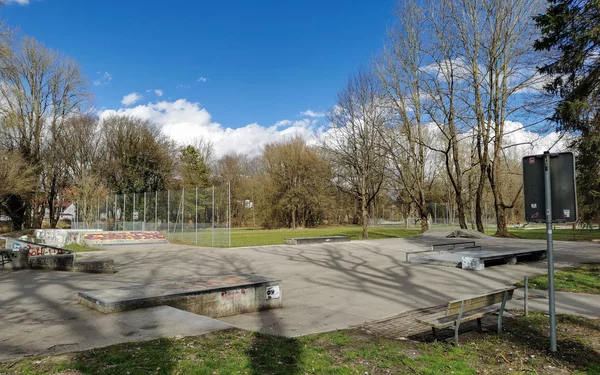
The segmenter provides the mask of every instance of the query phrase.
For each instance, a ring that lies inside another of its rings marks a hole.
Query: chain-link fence
[[[71,217],[71,228],[76,229],[99,229],[109,231],[162,231],[170,241],[189,243],[204,246],[226,247],[231,246],[231,203],[228,185],[224,188],[187,188],[179,190],[172,190],[142,193],[120,194],[109,194],[73,202],[61,216]]]

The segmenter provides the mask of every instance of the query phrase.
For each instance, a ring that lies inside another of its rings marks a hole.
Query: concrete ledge
[[[30,269],[42,269],[53,270],[70,271],[73,269],[74,259],[75,258],[74,254],[64,254],[60,255],[42,256],[29,257],[28,264]]]
[[[227,275],[176,283],[141,285],[78,293],[78,303],[105,313],[110,313],[165,305],[198,314],[214,318],[278,308],[282,308],[282,284],[280,280],[253,275]]]
[[[323,237],[317,237],[295,238],[284,238],[284,243],[290,245],[313,244],[325,243],[334,242],[350,242],[350,236],[325,236]]]
[[[79,260],[74,263],[73,267],[73,271],[77,272],[96,273],[106,273],[110,274],[114,273],[114,259],[95,259],[93,260]]]

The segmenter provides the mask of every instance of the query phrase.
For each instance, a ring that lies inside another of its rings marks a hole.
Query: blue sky
[[[209,123],[218,123],[223,131],[255,123],[265,128],[286,119],[292,124],[298,120],[319,118],[299,115],[303,111],[324,112],[335,103],[335,95],[344,85],[348,76],[361,65],[367,64],[382,46],[386,28],[392,20],[393,0],[320,0],[287,1],[255,0],[208,1],[108,0],[98,1],[76,0],[10,0],[1,10],[2,17],[10,27],[20,27],[21,31],[78,60],[89,79],[96,98],[96,107],[100,109],[125,110],[122,101],[126,94],[139,93],[143,98],[130,104],[130,108],[160,101],[171,103],[184,98],[186,103],[200,103],[195,112],[203,110],[210,115]],[[162,97],[146,90],[162,90]]]

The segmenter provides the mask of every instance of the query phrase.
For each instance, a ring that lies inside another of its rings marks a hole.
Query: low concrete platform
[[[284,238],[284,243],[290,245],[313,244],[327,243],[332,242],[332,243],[339,242],[350,242],[350,236],[326,236],[324,237],[317,237],[295,238]]]
[[[90,259],[88,260],[79,260],[74,262],[73,267],[73,271],[77,272],[96,273],[106,273],[110,274],[114,273],[114,259]]]
[[[282,285],[280,280],[253,275],[227,275],[216,276],[182,282],[129,286],[95,291],[78,292],[78,303],[97,310],[103,313],[111,313],[150,307],[165,305],[198,314],[215,318],[282,307]]]
[[[464,261],[471,263],[481,265],[480,270],[487,263],[498,262],[501,264],[516,264],[519,258],[521,259],[540,260],[545,258],[546,253],[546,249],[495,249],[491,250],[462,250],[450,252],[425,254],[408,259],[408,263],[438,265],[443,266],[461,268],[465,268]]]

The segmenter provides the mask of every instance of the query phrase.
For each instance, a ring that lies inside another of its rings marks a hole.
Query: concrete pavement
[[[283,281],[283,309],[223,318],[224,322],[246,329],[289,336],[338,329],[392,316],[413,309],[442,304],[451,299],[486,291],[519,281],[526,275],[531,276],[545,273],[546,266],[543,262],[491,267],[479,272],[444,267],[404,264],[406,251],[426,250],[431,244],[450,240],[426,236],[413,238],[295,246],[284,245],[226,249],[205,248],[177,245],[115,246],[103,251],[78,255],[81,259],[114,258],[117,272],[113,275],[89,274],[49,271],[0,272],[0,359],[26,355],[93,348],[124,341],[152,339],[165,335],[161,327],[149,328],[133,335],[129,326],[116,323],[105,315],[77,304],[76,291],[112,288],[123,286],[161,282],[193,280],[203,276],[239,273],[279,278]],[[557,268],[600,260],[600,245],[591,243],[555,242]],[[483,239],[476,241],[487,248],[518,248],[543,246],[545,241]],[[188,334],[198,334],[193,329]]]

